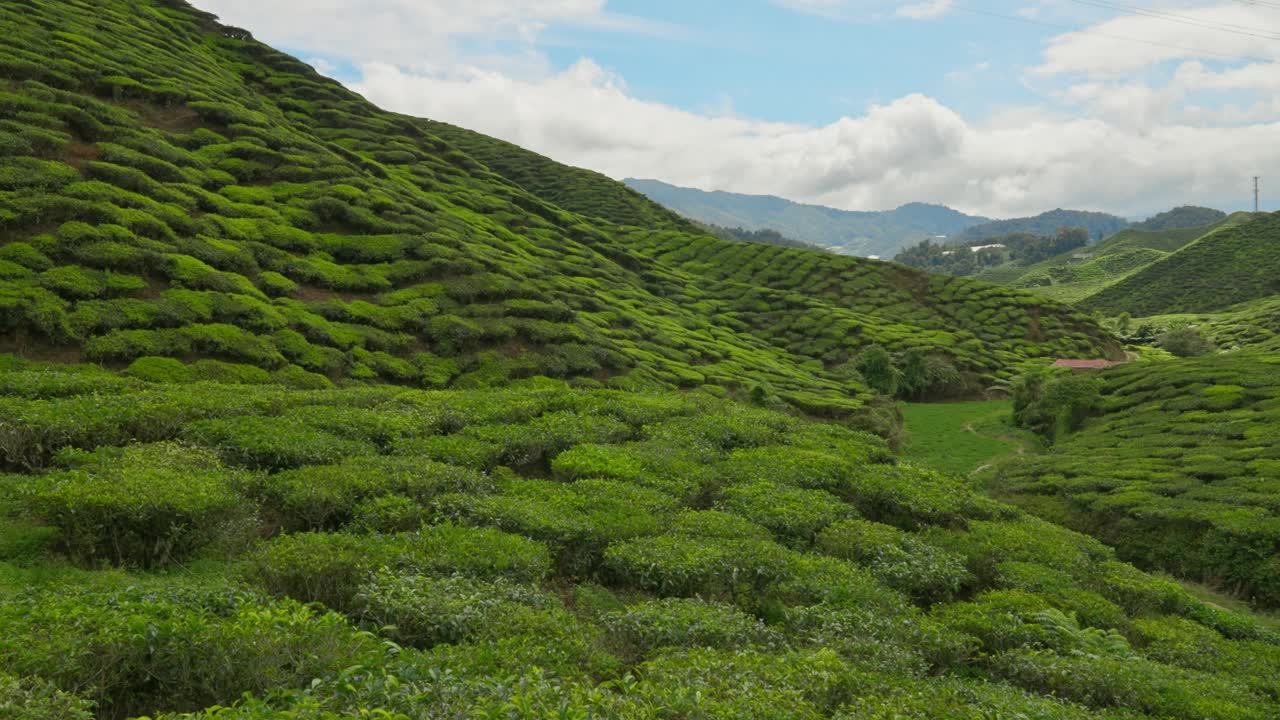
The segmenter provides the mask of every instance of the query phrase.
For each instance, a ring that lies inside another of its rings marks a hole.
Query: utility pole
[[[1255,213],[1259,212],[1259,184],[1260,176],[1253,176],[1254,185]]]

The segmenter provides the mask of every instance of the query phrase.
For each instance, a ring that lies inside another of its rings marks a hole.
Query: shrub
[[[731,606],[707,602],[697,599],[668,598],[634,605],[625,610],[607,614],[600,619],[616,641],[620,640],[644,655],[663,647],[741,648],[751,646],[773,647],[780,644],[781,636],[758,620]]]
[[[459,575],[435,577],[380,571],[360,587],[356,600],[361,620],[374,627],[385,628],[384,632],[397,642],[422,648],[429,648],[438,644],[463,642],[479,635],[500,632],[500,626],[526,608],[547,609],[557,604],[553,597],[532,586],[517,584],[502,578],[483,580]]]
[[[366,500],[389,495],[403,496],[417,503],[426,502],[438,495],[449,492],[482,493],[491,489],[491,481],[476,471],[417,458],[368,457],[348,459],[339,464],[306,467],[287,471],[269,477],[264,483],[263,493],[269,505],[277,511],[285,526],[294,529],[321,529],[339,527],[350,522],[359,504]]]
[[[14,720],[92,720],[91,703],[87,700],[62,692],[46,681],[36,678],[19,678],[0,673],[0,716]]]
[[[306,465],[331,463],[346,457],[372,455],[376,449],[369,444],[345,438],[279,418],[252,416],[197,421],[183,428],[183,437],[197,444],[214,449],[228,462],[255,469],[280,470]]]
[[[1155,345],[1179,357],[1192,357],[1210,354],[1217,349],[1215,345],[1198,327],[1190,325],[1182,325],[1165,331],[1155,338]]]
[[[353,629],[340,615],[317,612],[290,601],[268,601],[228,589],[133,587],[114,590],[94,590],[65,585],[56,589],[23,593],[0,604],[0,622],[9,641],[0,645],[0,663],[22,674],[40,675],[63,687],[78,687],[82,696],[96,703],[100,717],[131,717],[157,711],[195,711],[249,692],[263,692],[281,687],[300,686],[316,677],[330,675],[354,664],[376,661],[380,651],[374,639]]]
[[[224,362],[216,360],[205,359],[195,362],[191,367],[192,375],[196,380],[226,384],[247,385],[258,385],[270,383],[273,376],[265,370],[251,365]]]
[[[867,566],[878,579],[890,586],[922,601],[931,603],[948,599],[971,579],[962,556],[938,548],[917,537],[887,525],[861,520],[847,520],[829,526],[818,537],[817,544],[826,553]]]
[[[505,578],[517,582],[534,582],[542,579],[550,569],[550,559],[545,547],[531,540],[490,529],[442,525],[424,528],[418,532],[394,535],[356,535],[345,533],[301,533],[281,536],[265,546],[252,562],[252,573],[268,591],[307,602],[320,602],[336,609],[351,610],[358,591],[378,569],[385,568],[417,574],[444,575],[458,574],[478,578]]]
[[[605,554],[606,567],[623,583],[664,596],[711,596],[749,593],[769,585],[787,572],[788,555],[782,547],[767,541],[690,538],[671,536],[655,536],[635,539],[610,546]]]
[[[726,488],[717,502],[717,509],[739,515],[774,532],[780,537],[803,543],[811,542],[823,528],[835,521],[855,515],[854,509],[826,491],[798,489],[766,481],[757,481]]]
[[[251,512],[235,491],[237,476],[221,467],[211,454],[171,444],[158,444],[97,451],[92,462],[74,470],[50,474],[36,481],[28,496],[33,512],[61,531],[61,543],[75,560],[89,565],[103,560],[117,565],[134,564],[151,569],[184,559],[207,544],[229,535]]]
[[[125,374],[148,382],[168,384],[179,384],[189,382],[193,379],[192,369],[175,359],[158,357],[144,357],[136,360],[124,371]]]

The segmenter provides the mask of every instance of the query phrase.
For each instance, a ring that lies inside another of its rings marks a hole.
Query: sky
[[[1060,207],[1103,211],[1136,218],[1188,203],[1229,210],[1252,209],[1253,175],[1263,175],[1262,208],[1274,210],[1280,201],[1280,0],[1022,0],[412,0],[195,0],[196,5],[302,59],[384,108],[461,125],[618,179],[639,176],[702,189],[773,195],[850,210],[887,210],[908,202],[929,202],[995,218],[1028,215]]]

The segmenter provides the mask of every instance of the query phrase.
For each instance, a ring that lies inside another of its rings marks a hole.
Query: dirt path
[[[1011,455],[1020,457],[1025,455],[1028,449],[1028,443],[1022,438],[1012,435],[1007,434],[998,436],[985,436],[988,437],[993,437],[1003,442],[1016,445]],[[970,476],[975,476],[993,467],[1000,461],[1008,457],[1007,455],[995,459],[976,468],[969,473]],[[962,425],[962,429],[972,434],[982,436],[973,425],[972,420],[966,420]]]

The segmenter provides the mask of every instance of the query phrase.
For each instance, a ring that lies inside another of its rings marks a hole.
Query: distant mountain
[[[1185,228],[1199,227],[1219,222],[1227,217],[1227,213],[1211,208],[1192,206],[1181,206],[1156,215],[1140,223],[1136,223],[1132,227],[1136,230],[1156,231]]]
[[[959,244],[968,244],[987,239],[1007,236],[1014,233],[1025,233],[1043,236],[1054,236],[1060,228],[1084,228],[1093,240],[1104,239],[1131,226],[1129,221],[1118,216],[1097,212],[1056,209],[1033,217],[994,221],[970,227],[949,241]],[[1209,223],[1221,218],[1213,218]]]
[[[676,186],[654,180],[627,179],[624,183],[680,214],[702,223],[753,230],[773,229],[790,238],[834,249],[845,254],[869,256],[890,257],[900,250],[923,239],[943,235],[949,236],[979,224],[989,222],[988,218],[970,216],[944,206],[916,203],[904,205],[894,210],[873,212],[847,211],[821,206],[796,203],[779,197],[704,191]]]

